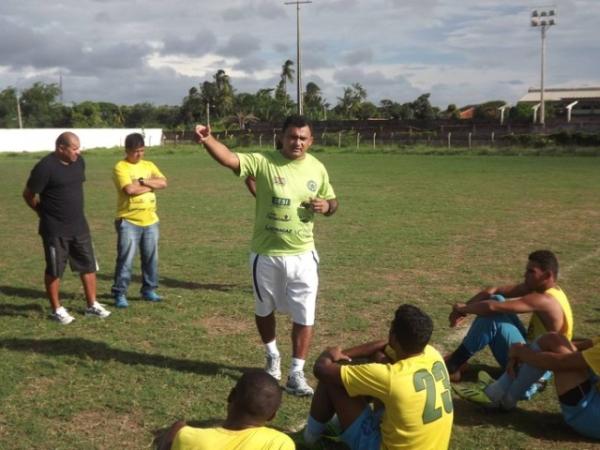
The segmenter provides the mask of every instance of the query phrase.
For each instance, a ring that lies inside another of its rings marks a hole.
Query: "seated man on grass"
[[[397,309],[389,331],[389,340],[367,344],[344,351],[339,347],[332,347],[323,352],[314,365],[314,373],[319,381],[312,402],[308,422],[303,434],[304,443],[309,446],[316,444],[335,414],[342,429],[341,439],[352,449],[409,448],[427,448],[444,449],[448,447],[453,419],[453,408],[448,374],[441,355],[428,344],[433,330],[433,323],[430,317],[414,306],[404,304]],[[347,364],[351,359],[376,357],[381,358],[388,342],[394,354],[395,362],[383,363]],[[376,399],[383,407],[372,408],[370,398]]]
[[[567,424],[577,432],[585,436],[596,439],[600,439],[600,336],[571,343],[566,337],[557,333],[548,333],[537,340],[539,351],[520,344],[515,345],[510,349],[511,366],[524,362],[518,370],[522,370],[523,366],[530,366],[553,371],[556,389],[562,412]]]
[[[546,332],[559,332],[571,340],[573,325],[572,311],[566,295],[557,284],[558,270],[558,262],[556,256],[549,250],[538,250],[529,255],[523,282],[519,284],[483,289],[466,303],[456,303],[449,317],[451,327],[457,326],[469,313],[477,316],[459,347],[451,354],[446,357],[446,363],[452,381],[460,381],[462,369],[471,356],[488,346],[496,360],[504,370],[507,366],[509,350],[512,344],[530,342]],[[516,314],[533,313],[527,331]],[[524,394],[536,379],[527,384],[520,384],[520,392],[515,393],[517,399]],[[471,391],[455,387],[460,396],[468,398]]]
[[[234,450],[293,450],[296,446],[288,435],[265,426],[265,424],[273,419],[281,403],[282,392],[277,381],[270,375],[262,371],[246,372],[231,391],[228,397],[227,417],[222,426],[213,428],[195,428],[188,426],[182,421],[175,422],[168,431],[158,449],[163,450]]]
[[[511,402],[510,406],[514,407],[518,398],[514,398],[515,385],[521,384],[523,379],[535,380],[539,373],[548,370],[554,371],[555,385],[563,415],[568,425],[580,434],[600,440],[600,336],[593,339],[587,339],[570,342],[566,337],[558,333],[549,333],[540,337],[532,345],[514,344],[510,350],[507,371],[496,381],[481,375],[479,383],[471,389],[472,393],[467,400],[489,407],[497,406],[507,409],[507,402]]]

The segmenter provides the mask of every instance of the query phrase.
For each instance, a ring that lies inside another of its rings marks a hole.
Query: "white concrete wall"
[[[107,128],[97,129],[62,129],[57,128],[53,129],[0,129],[0,152],[26,152],[47,151],[54,150],[56,138],[64,131],[70,131],[78,135],[82,149],[100,148],[123,147],[125,138],[129,134],[137,132],[145,135],[145,145],[149,147],[160,145],[162,141],[162,129],[158,128],[148,129],[111,129]]]

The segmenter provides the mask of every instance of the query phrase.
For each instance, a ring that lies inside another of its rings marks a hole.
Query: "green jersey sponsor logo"
[[[276,206],[283,207],[290,206],[291,202],[292,201],[288,198],[286,198],[272,197],[272,204]]]

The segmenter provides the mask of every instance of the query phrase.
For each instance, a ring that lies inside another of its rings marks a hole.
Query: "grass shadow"
[[[44,313],[44,308],[40,304],[34,303],[24,304],[20,305],[18,304],[14,304],[0,303],[0,316],[16,316],[27,317],[29,316],[28,312],[33,312],[37,313],[41,315]]]
[[[471,428],[488,424],[499,430],[505,430],[521,432],[541,441],[584,443],[596,442],[578,434],[565,423],[561,413],[554,412],[526,410],[518,408],[510,412],[505,412],[486,409],[459,398],[454,398],[454,424]]]
[[[237,381],[243,372],[249,370],[255,370],[255,368],[225,365],[207,361],[195,361],[175,358],[157,354],[149,354],[113,348],[103,342],[98,342],[80,338],[34,339],[22,339],[12,338],[0,340],[0,348],[14,351],[38,353],[50,356],[58,356],[62,355],[71,356],[84,360],[107,361],[117,361],[124,364],[133,365],[144,365],[204,375],[225,375]]]
[[[199,283],[191,281],[178,280],[173,278],[161,276],[159,282],[161,286],[172,288],[178,288],[192,290],[209,290],[225,292],[229,292],[239,288],[239,286],[235,284],[205,283]],[[98,273],[97,278],[107,281],[113,281],[113,276],[111,275]],[[140,285],[142,281],[141,275],[133,275],[131,281]]]
[[[0,286],[0,294],[8,297],[12,297],[32,299],[42,299],[46,300],[47,298],[46,292],[42,290],[33,289],[10,286]],[[72,293],[65,293],[61,292],[61,299],[75,299],[76,295]]]

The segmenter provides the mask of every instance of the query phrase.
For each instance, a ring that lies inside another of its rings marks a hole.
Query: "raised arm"
[[[238,175],[240,171],[240,162],[238,156],[227,147],[212,136],[210,127],[200,124],[196,126],[195,131],[198,141],[202,144],[211,156],[220,164],[231,169]]]

